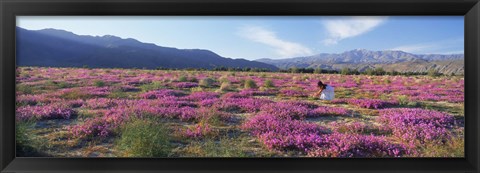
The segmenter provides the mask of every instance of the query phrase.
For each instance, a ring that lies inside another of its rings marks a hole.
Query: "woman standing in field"
[[[318,87],[320,88],[319,91],[313,94],[313,97],[318,97],[320,94],[320,99],[323,100],[329,100],[329,101],[334,99],[334,87],[333,87],[329,85],[323,84],[320,80],[317,84]]]

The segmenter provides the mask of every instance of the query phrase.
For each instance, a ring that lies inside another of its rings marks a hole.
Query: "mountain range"
[[[445,55],[437,54],[414,54],[401,51],[391,50],[379,51],[375,51],[363,49],[357,49],[336,54],[330,54],[324,53],[310,56],[281,59],[258,59],[256,61],[274,65],[282,69],[286,69],[294,67],[301,68],[319,68],[327,70],[338,70],[343,68],[358,69],[359,71],[363,71],[369,68],[375,68],[380,67],[388,71],[394,70],[400,72],[426,72],[430,69],[435,69],[440,72],[446,74],[452,74],[450,73],[460,74],[464,74],[464,54],[458,54]]]
[[[211,69],[216,67],[251,68],[266,68],[274,71],[279,69],[275,66],[255,61],[251,61],[243,59],[234,59],[222,57],[211,51],[199,49],[181,49],[158,46],[154,44],[144,43],[131,38],[125,39],[111,35],[99,36],[95,36],[77,35],[71,32],[56,29],[28,30],[17,27],[16,31],[17,41],[17,51],[16,53],[18,66],[36,66],[59,67],[81,67],[86,66],[94,68],[141,68],[154,69],[159,67],[168,68],[202,68]]]
[[[369,68],[383,67],[386,71],[413,72],[425,72],[433,68],[444,74],[464,74],[464,54],[445,55],[435,54],[414,54],[401,51],[388,50],[382,51],[374,51],[363,49],[357,49],[335,54],[320,53],[316,55],[283,59],[260,59],[252,61],[241,59],[235,59],[223,57],[209,50],[197,49],[180,49],[168,47],[164,47],[149,43],[144,43],[131,38],[124,39],[119,37],[110,35],[98,36],[78,35],[68,31],[54,29],[28,30],[17,27],[16,31],[17,41],[17,66],[26,66],[67,67],[81,67],[86,66],[94,68],[141,68],[154,69],[159,67],[184,69],[189,68],[201,68],[212,69],[216,67],[251,68],[262,68],[274,71],[293,67],[302,68],[320,68],[326,70],[339,70],[346,67],[363,71]]]

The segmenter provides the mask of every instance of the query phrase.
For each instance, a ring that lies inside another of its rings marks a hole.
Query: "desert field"
[[[17,69],[16,124],[17,156],[30,157],[464,157],[464,78],[460,76],[384,76],[255,72],[113,69],[20,67]],[[335,88],[335,100],[323,101],[310,96],[318,90],[317,84],[319,80]]]

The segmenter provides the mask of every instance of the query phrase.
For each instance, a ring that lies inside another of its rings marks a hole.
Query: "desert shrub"
[[[188,80],[186,76],[180,76],[177,80],[181,82],[187,82]]]
[[[264,87],[269,88],[274,88],[275,86],[272,80],[269,79],[265,81],[264,86]]]
[[[212,87],[214,85],[215,81],[214,79],[210,78],[205,78],[201,80],[200,79],[199,85],[203,87]]]
[[[232,89],[230,83],[231,82],[226,81],[228,82],[222,82],[221,86],[220,87],[220,91],[230,91]]]
[[[105,86],[105,82],[101,80],[95,80],[94,82],[94,86],[98,87],[102,87]]]
[[[249,89],[257,88],[257,86],[255,82],[256,81],[250,80],[252,79],[249,79],[245,80],[244,88]]]
[[[151,119],[145,120],[137,119],[125,124],[121,129],[121,134],[120,139],[116,142],[116,146],[122,154],[123,156],[130,157],[163,157],[167,156],[170,152],[169,135],[168,129],[162,124],[158,123]]]
[[[350,69],[345,67],[345,68],[342,69],[341,72],[342,75],[346,75],[350,74]]]
[[[408,104],[409,102],[408,96],[402,95],[400,97],[399,95],[397,99],[400,106],[401,104],[403,106]]]

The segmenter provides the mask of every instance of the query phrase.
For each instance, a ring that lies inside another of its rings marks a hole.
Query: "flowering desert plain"
[[[464,157],[464,78],[460,76],[401,76],[383,75],[379,76],[359,75],[250,72],[163,70],[23,67],[18,67],[17,72],[16,110],[17,156],[64,157]],[[319,80],[335,88],[335,100],[323,101],[310,96],[318,90],[317,84]]]

